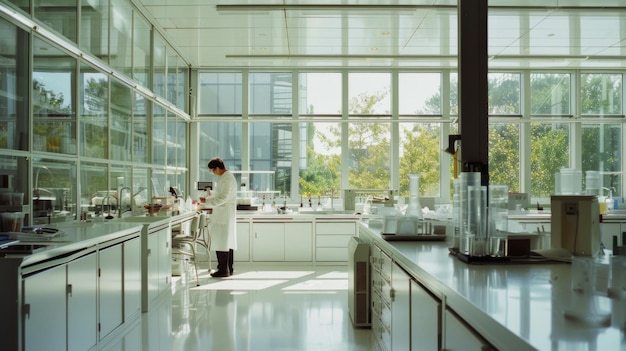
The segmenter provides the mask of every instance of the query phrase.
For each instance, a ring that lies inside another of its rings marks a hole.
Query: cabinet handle
[[[151,249],[148,249],[147,252],[147,256],[150,256],[151,254]]]
[[[31,308],[30,304],[24,304],[23,307],[23,313],[25,317],[29,319],[30,317],[30,306]]]
[[[68,284],[67,287],[67,296],[68,294],[71,298],[72,292],[72,284]]]
[[[395,300],[395,289],[391,288],[389,291],[389,295],[392,302]]]
[[[257,233],[255,230],[254,236],[255,240],[258,236]]]

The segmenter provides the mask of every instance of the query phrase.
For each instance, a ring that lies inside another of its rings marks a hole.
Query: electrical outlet
[[[566,215],[576,215],[578,212],[578,203],[564,203],[563,205],[564,211]]]

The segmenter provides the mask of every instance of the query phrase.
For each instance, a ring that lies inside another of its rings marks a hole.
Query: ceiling
[[[457,0],[325,0],[135,0],[148,16],[158,24],[167,38],[193,67],[206,68],[239,67],[317,67],[321,68],[352,67],[413,67],[424,68],[457,67]],[[488,39],[489,67],[494,68],[626,68],[626,0],[489,0]]]

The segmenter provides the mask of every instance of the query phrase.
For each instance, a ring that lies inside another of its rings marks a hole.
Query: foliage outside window
[[[530,84],[531,114],[536,115],[570,115],[570,74],[562,73],[531,73],[530,78]]]
[[[399,196],[409,196],[409,174],[420,174],[419,189],[419,196],[440,197],[440,173],[441,153],[439,145],[441,130],[441,125],[438,123],[400,123],[400,181]]]
[[[108,157],[109,143],[108,137],[109,123],[109,93],[108,76],[83,63],[80,74],[81,80],[80,113],[81,131],[81,155],[84,156],[104,159]]]
[[[35,18],[36,18],[71,41],[75,43],[77,42],[77,11],[76,0],[55,0],[53,3],[46,0],[32,0]]]
[[[509,191],[517,193],[520,189],[520,172],[516,171],[520,168],[520,158],[519,154],[520,148],[520,128],[519,124],[513,123],[504,123],[500,124],[489,124],[489,184],[507,185]]]
[[[620,123],[602,123],[600,124],[583,124],[582,135],[582,168],[583,172],[590,171],[600,171],[601,181],[600,186],[612,190],[613,195],[617,195],[621,196],[621,178],[622,162],[623,158],[622,153],[622,128]],[[605,189],[601,194],[608,195],[608,190]],[[583,183],[586,178],[583,177]]]
[[[389,73],[349,73],[349,101],[348,110],[351,115],[389,115],[391,110],[391,102],[390,93],[391,78]]]
[[[569,164],[569,125],[558,123],[531,123],[531,193],[533,198],[540,199],[546,203],[555,190],[555,173],[562,168],[568,168]]]
[[[621,74],[611,74],[583,73],[581,76],[581,90],[580,94],[581,104],[581,111],[583,115],[622,115],[622,92],[623,86]]]
[[[333,195],[337,197],[341,189],[340,183],[341,177],[341,124],[337,123],[302,123],[301,127],[303,131],[301,138],[301,145],[300,149],[302,156],[299,165],[299,180],[300,194],[306,195],[310,193],[313,197],[319,194],[326,196]]]
[[[520,73],[488,73],[488,110],[490,115],[520,115],[521,83]]]

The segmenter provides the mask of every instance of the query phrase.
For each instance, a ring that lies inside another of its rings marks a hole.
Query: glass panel
[[[226,72],[222,73],[212,72],[207,72],[199,74],[198,78],[199,82],[199,91],[198,98],[199,114],[241,114],[242,108],[242,73],[236,72]]]
[[[390,189],[390,160],[391,156],[390,135],[390,123],[349,123],[348,139],[349,153],[349,177],[348,186],[352,189]]]
[[[454,73],[450,73],[450,114],[453,115],[458,115],[458,73],[452,72]]]
[[[520,102],[521,78],[519,73],[488,73],[488,80],[489,108],[489,115],[520,115]]]
[[[44,224],[54,222],[60,222],[74,220],[76,216],[77,209],[75,200],[76,198],[76,167],[74,161],[66,161],[42,159],[35,159],[33,162],[33,224]]]
[[[135,12],[134,31],[134,35],[133,39],[134,43],[133,54],[133,79],[144,87],[149,87],[149,78],[151,57],[150,53],[151,33],[151,26],[142,16]]]
[[[569,165],[569,154],[568,150],[569,142],[569,125],[557,123],[531,123],[531,193],[532,203],[539,201],[544,204],[549,204],[551,194],[555,193],[555,178],[554,174],[562,168],[567,168]]]
[[[321,194],[325,196],[341,197],[340,191],[341,175],[341,123],[300,123],[300,141],[299,180],[299,191],[301,196],[305,196],[310,192],[312,195]]]
[[[550,73],[533,73],[530,75],[531,101],[531,114],[536,115],[570,115],[570,74]]]
[[[80,76],[81,90],[80,100],[81,128],[81,155],[90,157],[101,158],[108,158],[108,99],[109,95],[108,86],[108,76],[100,72],[88,65],[82,63]]]
[[[166,98],[166,71],[167,73],[166,58],[167,46],[162,38],[159,34],[155,32],[154,39],[154,63],[153,86],[153,90],[159,97]]]
[[[27,33],[0,18],[0,33],[3,33],[3,47],[0,54],[0,148],[19,150],[28,150],[28,137],[30,133],[28,113],[28,85],[19,82],[28,81],[28,56],[29,38]]]
[[[76,154],[76,120],[73,99],[73,94],[76,65],[76,60],[68,56],[55,47],[35,37],[33,45],[34,54],[33,61],[32,105],[33,117],[33,150],[59,153]]]
[[[141,207],[149,202],[150,196],[152,191],[150,186],[151,182],[148,176],[148,169],[144,168],[140,168],[134,167],[132,171],[133,177],[133,196],[135,204],[135,213],[145,213],[145,209]]]
[[[349,113],[359,115],[390,115],[391,109],[390,89],[391,77],[389,73],[349,73]]]
[[[581,110],[583,115],[618,115],[622,113],[622,74],[581,74]]]
[[[179,57],[177,57],[178,68],[177,71],[177,82],[176,95],[177,93],[176,105],[180,110],[187,111],[188,96],[187,91],[187,81],[188,69],[183,60]]]
[[[520,128],[519,124],[507,123],[500,124],[489,124],[489,184],[507,185],[509,191],[514,192],[519,192],[520,188]]]
[[[13,4],[20,9],[28,14],[29,12],[30,14],[30,0],[9,0],[8,2]]]
[[[110,171],[110,180],[109,178],[110,189],[113,194],[112,204],[110,208],[110,214],[115,217],[120,218],[125,212],[132,212],[131,203],[132,194],[131,193],[132,186],[131,181],[132,180],[131,175],[132,174],[131,167],[127,166],[111,166]]]
[[[400,180],[400,196],[409,196],[409,174],[420,174],[419,187],[419,195],[429,197],[440,197],[440,189],[441,150],[439,142],[441,131],[441,125],[438,123],[400,123],[400,168],[399,172]]]
[[[399,114],[404,115],[441,115],[441,73],[399,73]],[[422,179],[420,179],[420,184],[422,183]]]
[[[133,116],[132,120],[133,124],[132,132],[133,134],[133,139],[132,160],[136,162],[140,162],[144,163],[148,162],[148,150],[149,146],[148,139],[149,141],[148,132],[148,122],[147,113],[150,102],[146,97],[138,93],[135,93]]]
[[[56,0],[53,2],[45,0],[33,0],[34,12],[35,18],[72,41],[76,43],[77,41],[77,4],[76,0]]]
[[[342,77],[340,73],[299,73],[299,109],[300,114],[315,115],[325,114],[336,115],[341,115],[342,111]]]
[[[109,16],[109,0],[90,0],[88,1],[81,1],[81,14],[80,48],[101,59],[105,62],[108,62]]]
[[[133,32],[132,23],[133,9],[130,1],[124,0],[111,0],[111,18],[110,55],[110,66],[117,71],[129,77],[132,77],[132,49],[133,45],[132,36]]]
[[[590,171],[599,171],[601,176],[600,186],[605,188],[599,195],[607,195],[610,188],[613,195],[617,197],[622,197],[622,164],[623,160],[622,151],[622,124],[616,123],[612,124],[606,123],[601,124],[583,124],[582,139],[582,168],[583,172]]]
[[[111,151],[110,158],[114,160],[127,161],[131,161],[131,119],[132,97],[130,88],[112,79],[111,88],[111,141],[110,145]]]
[[[81,197],[80,201],[81,207],[81,213],[88,213],[89,216],[98,217],[106,216],[113,200],[114,191],[110,191],[107,178],[108,170],[108,164],[87,162],[80,162],[80,189]]]
[[[29,173],[28,168],[29,165],[25,157],[16,157],[5,155],[0,155],[0,212],[26,212],[22,206],[28,203]],[[25,223],[29,223],[27,219]]]
[[[186,146],[187,136],[187,124],[185,120],[181,117],[176,117],[176,136],[177,146],[176,161],[175,165],[179,167],[187,167],[187,150]]]
[[[290,115],[292,112],[292,73],[249,73],[249,108],[251,114],[273,114]]]
[[[177,117],[169,112],[167,119],[167,131],[166,129],[167,137],[166,143],[167,153],[166,164],[169,166],[177,166],[176,159],[179,149],[181,146],[177,138]]]
[[[161,169],[154,169],[152,172],[151,182],[152,186],[152,197],[162,197],[166,196],[170,193],[168,192],[169,188],[166,188],[168,181],[165,170]],[[152,202],[152,199],[149,200]]]
[[[167,100],[175,106],[177,101],[178,77],[178,57],[175,51],[168,48],[167,53],[167,89],[166,93]]]
[[[291,192],[291,174],[292,152],[292,123],[254,123],[250,125],[250,158],[251,170],[256,171],[275,171],[274,182],[275,180],[274,190],[279,191],[284,194]]]
[[[241,164],[242,127],[241,123],[233,123],[221,122],[217,123],[201,122],[199,125],[199,139],[202,146],[199,150],[199,181],[213,181],[213,176],[207,167],[209,160],[214,157],[219,157],[223,159],[228,169],[235,170],[241,170]],[[254,152],[252,148],[250,153]]]
[[[164,166],[166,163],[166,146],[167,136],[166,131],[167,127],[166,120],[166,110],[161,106],[157,104],[153,104],[154,114],[152,124],[152,163],[156,165],[160,165]]]

